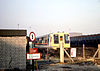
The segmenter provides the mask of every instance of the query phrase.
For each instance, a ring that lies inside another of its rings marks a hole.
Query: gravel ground
[[[55,62],[51,61],[39,61],[38,63],[38,71],[100,71],[100,65],[97,65],[92,62],[88,61],[90,62],[83,62],[70,64],[66,63],[68,64],[63,64],[53,61]],[[12,70],[5,70],[6,71],[27,71],[25,70],[14,69]],[[3,70],[1,70],[0,71],[5,71]],[[26,70],[28,71],[29,71],[31,70]],[[37,71],[37,70],[33,70],[36,71]],[[34,68],[36,68],[35,66]]]
[[[63,64],[60,64],[56,65],[45,65],[40,67],[42,68],[38,70],[41,71],[100,71],[100,68],[98,66],[94,65],[83,65],[85,66],[75,65]]]
[[[58,64],[60,63],[56,64],[40,64],[39,67],[39,71],[100,71],[100,66],[98,65],[93,64],[95,63],[89,62],[80,62],[82,63],[69,64]],[[35,71],[36,71],[36,70],[35,69]]]

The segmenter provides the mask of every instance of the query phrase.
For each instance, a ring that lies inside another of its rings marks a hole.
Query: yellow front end
[[[61,41],[63,41],[64,48],[70,48],[70,38],[68,33],[54,33],[50,35],[51,39],[50,45],[54,48],[52,49],[56,49],[59,48]]]

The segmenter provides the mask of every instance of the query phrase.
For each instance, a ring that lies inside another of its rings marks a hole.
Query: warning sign
[[[71,57],[76,57],[76,48],[71,48]]]
[[[34,42],[36,37],[34,32],[31,32],[29,35],[30,40],[33,42]]]
[[[29,52],[30,54],[34,53],[38,53],[38,48],[29,48]]]
[[[27,60],[32,60],[32,59],[36,60],[41,59],[41,54],[39,53],[35,53],[33,54],[27,54]]]

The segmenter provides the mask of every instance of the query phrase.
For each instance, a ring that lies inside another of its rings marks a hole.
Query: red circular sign
[[[30,32],[29,37],[32,42],[34,42],[36,37],[34,32]]]

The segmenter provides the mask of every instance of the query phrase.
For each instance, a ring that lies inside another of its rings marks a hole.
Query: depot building
[[[15,68],[26,69],[26,51],[27,37],[26,39],[27,31],[25,30],[15,30],[17,29],[12,30],[6,29],[0,29],[0,69],[10,69]]]

